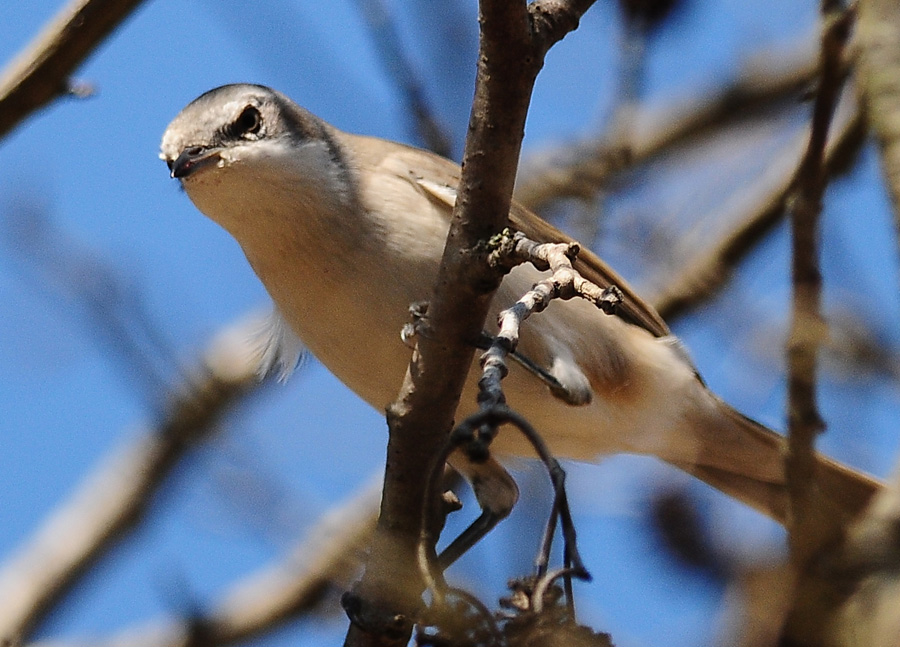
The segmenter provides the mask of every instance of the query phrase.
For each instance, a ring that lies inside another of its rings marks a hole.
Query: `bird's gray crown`
[[[170,124],[163,135],[160,157],[170,164],[189,148],[225,148],[259,139],[288,138],[297,141],[313,139],[329,139],[325,126],[319,119],[297,105],[284,95],[265,86],[249,84],[233,84],[219,87],[204,93],[185,107]]]

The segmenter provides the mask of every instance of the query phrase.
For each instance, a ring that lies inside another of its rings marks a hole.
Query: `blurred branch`
[[[554,200],[571,197],[591,200],[611,175],[636,165],[676,145],[733,121],[737,112],[762,107],[794,95],[813,82],[818,72],[814,52],[804,47],[795,47],[795,53],[789,56],[768,54],[755,57],[734,84],[714,94],[665,105],[661,108],[640,110],[631,120],[627,152],[618,129],[595,138],[542,153],[533,154],[523,162],[516,190],[517,200],[533,209],[539,209]],[[648,297],[665,320],[671,320],[706,299],[727,281],[732,269],[781,218],[808,135],[804,133],[785,144],[758,182],[741,190],[722,218],[737,224],[712,245],[696,255],[687,266]],[[859,106],[846,92],[843,108],[836,118],[826,150],[825,166],[829,175],[846,167],[847,159],[863,135],[865,126]]]
[[[829,313],[828,338],[825,344],[823,361],[828,363],[828,372],[842,380],[855,380],[876,378],[894,381],[900,380],[900,357],[889,340],[884,337],[884,331],[874,330],[871,321],[866,318],[864,308],[856,308],[851,297],[838,309],[831,309]]]
[[[635,108],[635,113],[629,120],[613,122],[613,130],[578,142],[565,144],[554,149],[532,153],[523,161],[516,189],[516,200],[538,213],[551,201],[567,198],[591,199],[611,175],[637,165],[675,145],[733,120],[738,112],[751,110],[799,92],[814,80],[817,69],[814,51],[798,47],[796,53],[786,55],[782,52],[758,56],[749,63],[736,82],[712,94],[689,93],[660,107]],[[619,132],[624,122],[629,127],[626,133]]]
[[[311,610],[327,586],[335,586],[344,589],[350,586],[352,579],[359,571],[377,520],[378,505],[381,497],[382,482],[379,475],[345,502],[326,513],[308,535],[305,541],[296,547],[285,561],[257,573],[234,586],[202,624],[205,634],[215,639],[207,644],[228,644],[271,629],[279,622]]]
[[[841,559],[841,588],[848,593],[832,616],[831,631],[836,645],[856,644],[871,647],[896,647],[900,633],[900,615],[897,611],[900,594],[900,544],[897,540],[900,535],[900,469],[895,467],[895,474],[890,484],[875,497],[863,517],[851,528]]]
[[[80,93],[70,80],[70,75],[107,36],[140,4],[142,0],[74,0],[49,22],[33,41],[0,74],[0,138],[4,137],[18,124],[35,111],[64,95]]]
[[[769,164],[765,175],[753,185],[742,190],[737,202],[730,208],[731,214],[722,216],[737,224],[712,245],[698,253],[683,270],[660,287],[650,300],[665,320],[671,320],[708,298],[728,280],[732,270],[762,238],[783,216],[786,199],[793,184],[803,144],[808,140],[808,133],[804,132],[785,144]],[[854,149],[864,130],[863,116],[859,107],[850,95],[845,93],[847,113],[838,115],[825,150],[824,166],[829,176],[845,166],[848,149]]]
[[[825,426],[818,412],[816,393],[818,356],[821,344],[827,335],[826,325],[821,314],[821,273],[819,268],[820,224],[823,197],[827,182],[825,150],[832,119],[844,81],[841,65],[844,47],[856,14],[851,10],[824,14],[818,91],[815,98],[808,146],[795,178],[795,184],[789,200],[791,219],[793,300],[791,323],[787,348],[788,390],[788,439],[785,460],[785,476],[790,505],[788,529],[792,563],[802,570],[822,546],[821,527],[825,514],[815,489],[816,473],[815,439]],[[839,524],[845,520],[833,520]]]
[[[827,177],[824,161],[828,132],[844,79],[841,69],[841,59],[855,16],[855,9],[829,9],[832,5],[823,1],[819,84],[813,109],[809,144],[796,176],[796,184],[790,199],[792,246],[792,317],[787,349],[788,381],[788,433],[785,460],[785,481],[789,498],[788,539],[791,566],[797,579],[788,620],[784,629],[785,640],[792,644],[821,645],[828,639],[824,629],[833,615],[834,598],[843,595],[845,581],[825,566],[834,558],[834,547],[843,540],[850,521],[842,518],[826,505],[816,484],[818,480],[815,440],[824,427],[818,408],[816,393],[819,350],[828,330],[821,314],[821,273],[819,268],[820,218]]]
[[[860,87],[870,123],[877,138],[881,149],[881,164],[893,206],[896,227],[900,233],[900,85],[896,82],[900,75],[900,5],[892,0],[862,0],[860,4],[858,26],[861,53],[860,70],[861,81]]]
[[[376,523],[382,482],[379,478],[368,483],[344,503],[330,510],[284,560],[254,573],[237,583],[214,605],[209,613],[175,620],[165,620],[129,629],[109,638],[85,641],[51,640],[34,643],[32,647],[72,647],[83,644],[92,647],[217,647],[247,640],[274,629],[280,624],[313,610],[330,588],[347,588],[361,566],[364,553]]]
[[[450,157],[452,153],[452,142],[446,129],[440,123],[435,113],[429,105],[425,95],[424,83],[401,45],[402,41],[388,8],[383,0],[356,0],[372,34],[377,52],[403,97],[412,115],[416,132],[425,147],[445,157]]]
[[[239,332],[231,330],[217,340],[206,355],[203,370],[181,388],[168,407],[165,418],[157,427],[148,430],[116,451],[83,483],[66,503],[62,504],[0,569],[0,637],[24,638],[51,606],[94,561],[142,519],[151,496],[183,455],[213,431],[227,412],[258,386],[257,362],[244,340],[249,338],[245,327]]]
[[[138,287],[127,281],[122,272],[79,241],[52,224],[48,211],[40,203],[39,190],[35,189],[28,194],[11,199],[0,220],[0,241],[12,257],[19,260],[36,293],[48,293],[54,308],[61,309],[60,297],[72,303],[87,316],[89,327],[111,351],[108,356],[118,362],[126,378],[142,387],[143,395],[155,403],[168,388],[174,374],[185,375],[176,353],[152,320]]]
[[[668,486],[655,492],[650,505],[652,528],[666,552],[681,565],[710,580],[724,583],[734,576],[738,569],[734,559],[720,548],[713,539],[708,522],[701,513],[686,489]]]

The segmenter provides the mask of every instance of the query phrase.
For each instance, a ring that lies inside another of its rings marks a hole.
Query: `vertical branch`
[[[823,4],[824,21],[821,50],[819,86],[814,105],[809,143],[795,179],[795,191],[790,201],[792,246],[793,309],[788,344],[788,439],[785,463],[786,479],[791,504],[789,528],[791,556],[795,565],[804,565],[818,547],[820,507],[817,502],[815,440],[824,426],[818,411],[816,398],[818,350],[826,333],[825,324],[820,312],[821,296],[821,275],[819,267],[820,221],[823,194],[826,186],[825,151],[830,123],[843,83],[841,61],[853,16],[852,10],[830,13],[827,0]]]
[[[900,4],[892,0],[867,0],[860,3],[859,18],[859,39],[862,51],[860,64],[861,88],[870,123],[879,143],[882,168],[893,206],[895,226],[900,233],[900,84],[896,83],[900,75]]]
[[[426,500],[426,492],[440,492],[428,479],[441,471],[430,469],[445,444],[474,353],[474,345],[466,342],[479,338],[498,279],[486,262],[486,240],[506,225],[526,117],[534,82],[549,48],[577,26],[578,20],[594,0],[539,0],[527,6],[523,0],[481,0],[480,7],[481,38],[475,93],[463,160],[463,170],[447,242],[429,308],[428,335],[421,335],[398,399],[388,410],[389,438],[381,513],[365,574],[353,593],[345,596],[344,603],[352,622],[345,645],[406,645],[423,588],[415,557],[420,539],[425,536],[426,550],[433,553],[437,527],[437,501]]]

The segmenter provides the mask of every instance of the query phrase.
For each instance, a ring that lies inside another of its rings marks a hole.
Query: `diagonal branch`
[[[218,647],[248,640],[273,630],[281,624],[316,609],[324,593],[333,588],[345,588],[359,571],[366,545],[374,529],[381,484],[379,479],[365,485],[345,502],[332,509],[322,517],[303,540],[282,560],[237,582],[212,607],[209,612],[199,616],[165,619],[129,628],[109,637],[89,641],[93,647]],[[73,647],[80,642],[67,639],[56,639],[34,643],[35,647]]]
[[[663,318],[670,321],[702,303],[727,282],[733,269],[776,224],[783,219],[785,203],[793,185],[801,155],[801,147],[808,138],[808,133],[804,133],[788,143],[772,159],[765,174],[751,187],[741,191],[739,198],[720,218],[737,223],[709,248],[699,250],[683,269],[669,279],[648,297]],[[833,175],[846,161],[846,150],[853,147],[860,138],[864,129],[862,112],[856,102],[850,99],[846,116],[836,118],[825,151],[824,165],[827,175]]]
[[[344,502],[328,511],[295,549],[284,560],[249,577],[232,587],[202,624],[211,645],[224,645],[243,640],[273,629],[280,623],[313,609],[327,587],[346,588],[358,573],[367,547],[375,527],[382,486],[380,475]]]
[[[588,199],[594,196],[614,174],[633,167],[674,146],[731,122],[739,111],[749,111],[796,94],[814,80],[817,70],[814,53],[797,47],[798,53],[789,55],[787,62],[784,54],[764,54],[752,59],[735,82],[711,93],[693,93],[670,101],[659,107],[643,106],[628,121],[630,128],[622,133],[620,123],[613,123],[612,130],[531,154],[522,163],[516,189],[516,199],[533,211],[539,212],[553,200],[572,198]]]
[[[224,343],[220,337],[206,356],[204,371],[183,387],[168,407],[165,420],[156,428],[149,429],[110,456],[102,467],[81,485],[72,498],[54,512],[16,554],[5,563],[0,571],[0,637],[25,637],[52,605],[95,560],[142,519],[152,494],[184,454],[210,434],[229,410],[257,387],[257,363],[246,348]],[[244,328],[241,333],[225,332],[229,341],[246,337]]]
[[[428,102],[425,85],[408,54],[403,48],[398,28],[384,0],[356,0],[367,23],[380,58],[390,74],[406,104],[413,121],[414,130],[425,147],[445,157],[451,157],[453,143],[447,130],[440,122],[436,113]]]
[[[71,75],[106,37],[140,5],[142,0],[74,0],[49,22],[28,47],[17,56],[0,75],[0,139],[6,135],[29,115],[60,97],[72,93]]]

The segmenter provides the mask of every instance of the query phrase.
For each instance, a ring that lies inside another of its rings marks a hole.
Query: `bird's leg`
[[[580,385],[570,385],[559,379],[549,370],[535,362],[527,356],[512,348],[508,353],[509,357],[528,372],[543,382],[548,388],[552,395],[569,404],[580,405],[585,403]],[[405,324],[401,330],[401,340],[409,347],[415,346],[415,337],[426,334],[428,301],[419,301],[411,304],[409,308],[410,321]],[[478,350],[487,351],[498,339],[486,331],[482,331],[481,335],[474,345]]]
[[[467,478],[471,484],[481,509],[479,517],[443,550],[438,558],[439,569],[444,570],[457,560],[493,529],[500,521],[509,515],[518,498],[518,487],[507,471],[493,458],[477,462],[470,459],[462,453],[458,452],[450,457],[451,464]]]
[[[411,348],[415,348],[415,338],[424,332],[427,327],[427,319],[428,301],[418,301],[410,304],[408,310],[410,320],[401,328],[400,337],[404,344]]]
[[[554,492],[554,504],[544,533],[536,562],[536,568],[540,574],[546,572],[553,535],[557,522],[561,525],[565,553],[571,561],[573,571],[577,576],[589,577],[577,550],[575,526],[572,520],[565,488],[565,473],[538,433],[524,417],[505,407],[497,407],[489,411],[483,411],[471,416],[461,423],[453,433],[456,439],[468,439],[469,443],[477,445],[480,440],[468,431],[473,428],[487,425],[496,427],[504,423],[510,423],[517,427],[529,441],[548,472]],[[463,449],[467,451],[472,447],[463,445]],[[478,448],[478,452],[486,450]]]
[[[504,272],[527,260],[540,269],[553,269],[553,276],[534,285],[531,290],[512,306],[499,315],[499,335],[493,337],[483,332],[476,345],[485,351],[481,357],[482,375],[478,383],[479,413],[468,418],[451,433],[450,447],[467,459],[464,463],[454,465],[470,479],[482,510],[481,515],[442,552],[437,561],[442,570],[453,563],[509,514],[518,497],[518,490],[511,476],[490,456],[489,446],[501,424],[514,423],[527,437],[548,469],[554,489],[554,507],[543,536],[536,564],[540,575],[546,572],[553,535],[558,520],[562,525],[565,559],[574,561],[573,573],[582,577],[588,576],[581,562],[575,543],[575,533],[564,488],[564,472],[537,433],[526,420],[508,408],[501,383],[508,373],[507,358],[512,356],[515,361],[544,382],[555,396],[573,405],[588,404],[592,395],[589,384],[577,365],[558,361],[549,372],[516,351],[521,323],[532,314],[544,310],[553,298],[569,298],[578,292],[574,287],[572,263],[578,252],[577,243],[539,245],[507,230],[490,244],[496,247],[491,261]],[[420,304],[415,304],[410,310],[413,322],[404,329],[404,341],[409,342],[416,333],[427,333],[427,310]],[[615,309],[612,291],[601,293],[601,299],[611,311]]]

